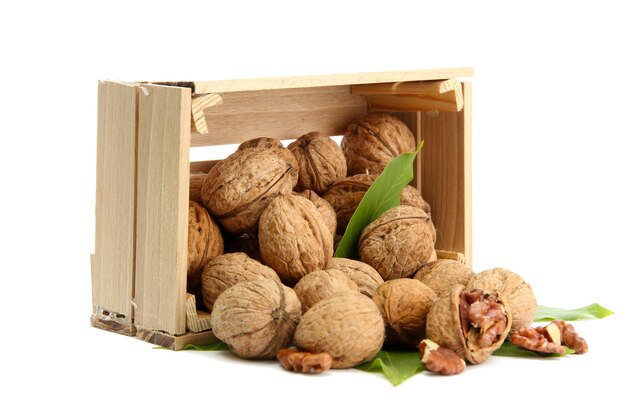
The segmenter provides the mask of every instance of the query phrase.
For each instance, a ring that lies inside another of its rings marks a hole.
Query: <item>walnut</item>
[[[188,253],[187,276],[188,274],[187,286],[188,292],[196,294],[199,292],[200,284],[200,277],[202,269],[210,260],[223,253],[224,247],[223,240],[219,228],[204,207],[195,202],[191,201],[189,203],[188,228]]]
[[[375,303],[366,296],[356,292],[345,292],[327,298],[314,305],[303,315],[297,328],[294,337],[295,344],[300,350],[315,353],[327,352],[333,357],[332,368],[350,368],[371,359],[379,352],[384,340],[385,329],[382,317]]]
[[[376,179],[378,175],[359,174],[340,180],[333,184],[323,196],[324,199],[329,202],[336,212],[337,222],[337,232],[343,235],[348,223],[366,192]],[[401,204],[406,205],[410,205],[420,208],[430,214],[430,207],[428,203],[424,201],[419,192],[415,187],[408,185],[403,190],[401,194]]]
[[[390,160],[403,153],[414,151],[416,146],[415,138],[406,125],[400,119],[385,113],[372,113],[350,124],[345,132],[341,146],[347,161],[348,175],[367,173],[381,173]]]
[[[215,301],[223,291],[241,282],[262,278],[280,283],[278,275],[270,268],[251,258],[243,253],[228,253],[216,257],[206,265],[202,273],[202,297],[204,304],[209,311],[211,311]]]
[[[434,226],[429,215],[419,208],[403,205],[391,208],[373,221],[362,231],[359,241],[359,255],[361,260],[376,269],[384,280],[413,276],[418,269],[428,261],[434,249],[436,234]]]
[[[324,270],[314,271],[302,277],[294,287],[294,289],[301,303],[303,314],[315,304],[323,299],[338,293],[346,291],[358,291],[358,287],[344,272],[334,269],[329,270]]]
[[[336,232],[337,222],[337,218],[334,210],[330,203],[324,199],[320,197],[312,190],[305,190],[301,193],[294,193],[295,195],[299,195],[305,197],[313,203],[320,213],[325,223],[331,232],[332,235],[334,236]]]
[[[284,147],[280,141],[276,139],[267,137],[258,137],[260,138],[251,139],[241,143],[237,149],[239,151],[246,149],[255,148],[270,149],[274,148],[275,149],[284,149]]]
[[[257,261],[262,262],[257,235],[251,234],[234,235],[228,234],[224,234],[224,252],[227,253],[243,252],[251,258]]]
[[[530,326],[534,321],[534,316],[537,308],[537,304],[535,296],[530,285],[525,282],[520,276],[512,272],[502,268],[496,268],[478,273],[468,282],[467,287],[468,290],[476,289],[493,288],[506,296],[510,304],[511,311],[513,316],[512,330],[516,330]]]
[[[280,349],[277,354],[277,358],[283,368],[292,371],[297,372],[318,374],[330,369],[332,362],[332,356],[326,352],[316,353],[301,352],[295,348]]]
[[[288,149],[292,152],[299,164],[299,176],[296,190],[301,191],[307,189],[311,189],[319,194],[323,193],[336,181],[346,177],[347,168],[345,158],[339,146],[333,140],[319,132],[311,132],[302,136],[295,141],[288,145]]]
[[[404,278],[387,281],[379,287],[372,298],[381,312],[386,326],[386,336],[385,345],[394,346],[401,344],[415,348],[424,335],[427,316],[436,298],[435,293],[420,281]]]
[[[567,351],[565,347],[561,345],[561,332],[557,325],[553,322],[544,327],[528,328],[522,328],[511,332],[510,335],[511,343],[529,350],[545,353],[550,353],[565,354]]]
[[[329,270],[333,269],[342,271],[356,284],[361,293],[371,298],[379,286],[384,282],[382,278],[375,269],[363,262],[358,261],[346,258],[332,258],[329,262],[327,268]]]
[[[282,195],[275,198],[266,208],[261,216],[258,235],[261,254],[265,264],[274,269],[286,285],[295,285],[299,279],[311,272],[325,268],[333,253],[333,239],[320,214],[313,203],[304,197],[291,195]]]
[[[256,230],[259,218],[262,212],[272,199],[278,195],[290,193],[297,180],[297,166],[289,164],[282,154],[290,151],[283,149],[273,149],[251,148],[236,152],[216,164],[209,172],[202,189],[202,197],[203,203],[226,231],[236,234],[247,233]]]
[[[202,187],[205,180],[208,174],[204,173],[190,173],[189,197],[190,200],[200,204],[202,204],[201,193]]]
[[[424,339],[419,344],[420,358],[425,367],[430,371],[444,375],[454,375],[463,372],[466,366],[465,362],[462,357],[452,350],[441,346],[429,339]]]
[[[290,345],[297,325],[301,316],[301,309],[300,304],[294,291],[275,281],[266,279],[256,279],[256,280],[241,282],[225,290],[215,301],[211,317],[212,329],[216,337],[226,343],[232,352],[243,358],[252,359],[266,359],[275,358],[278,351]]]
[[[438,297],[445,293],[451,287],[456,284],[460,284],[466,286],[468,282],[475,274],[471,269],[462,263],[452,260],[444,259],[428,263],[419,269],[413,278],[422,282],[433,290]]]
[[[505,340],[511,328],[512,316],[508,302],[505,296],[490,287],[482,290],[465,291],[461,284],[452,286],[449,291],[435,301],[427,318],[426,330],[427,338],[444,347],[451,349],[471,363],[478,364],[488,359],[492,353],[500,347]]]

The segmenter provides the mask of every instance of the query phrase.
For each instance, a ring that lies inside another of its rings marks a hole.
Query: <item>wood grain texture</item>
[[[188,217],[189,181],[189,158],[191,91],[186,88],[147,85],[141,87],[139,99],[137,198],[136,310],[135,321],[137,327],[166,332],[173,335],[185,333],[185,311]]]
[[[403,82],[376,84],[358,85],[352,87],[352,94],[366,95],[370,111],[448,111],[453,112],[460,111],[463,107],[463,95],[461,89],[461,83],[455,79],[444,80],[409,82]]]
[[[96,211],[95,254],[92,259],[92,291],[93,313],[98,314],[104,310],[116,313],[122,326],[130,326],[133,318],[132,300],[134,283],[135,211],[136,131],[137,125],[136,115],[138,86],[114,82],[103,81],[98,84],[98,111],[96,189]]]
[[[351,87],[352,94],[367,95],[388,94],[423,95],[440,95],[449,92],[458,92],[462,100],[461,83],[456,79],[449,79],[447,80],[422,81],[385,83],[356,85]]]
[[[130,323],[126,320],[113,319],[109,319],[101,315],[92,314],[90,320],[92,327],[120,334],[127,336],[136,336],[136,329],[133,323]]]
[[[213,166],[217,164],[220,160],[211,160],[207,161],[195,161],[190,163],[190,173],[208,173]]]
[[[193,81],[194,93],[217,93],[239,91],[264,90],[273,90],[297,88],[334,86],[394,82],[429,80],[444,80],[452,78],[469,77],[473,76],[473,68],[451,68],[447,69],[433,69],[398,71],[324,75],[249,79],[214,81]]]
[[[199,146],[238,143],[261,136],[266,136],[278,139],[293,139],[312,131],[318,131],[330,136],[344,133],[347,126],[350,122],[365,115],[367,111],[366,103],[363,97],[351,94],[349,86],[333,87],[222,93],[223,105],[205,108],[204,113],[208,134],[192,134],[192,146]]]
[[[461,112],[422,113],[421,130],[425,145],[422,155],[422,195],[431,205],[433,221],[437,230],[436,249],[463,253],[470,268],[472,260],[471,235],[471,83],[463,83],[464,107]]]
[[[207,331],[196,333],[187,333],[179,336],[175,336],[158,331],[143,329],[138,329],[137,332],[136,337],[150,343],[177,351],[183,349],[187,344],[204,345],[220,341],[214,335],[212,331]]]
[[[206,108],[222,104],[223,100],[221,96],[217,94],[204,94],[202,95],[194,95],[192,98],[191,110],[192,108],[192,132],[195,132],[204,134],[209,133],[204,115],[204,111]]]
[[[205,331],[211,329],[210,317],[210,313],[205,311],[197,310],[195,295],[191,294],[186,294],[186,326],[188,330],[194,333]]]

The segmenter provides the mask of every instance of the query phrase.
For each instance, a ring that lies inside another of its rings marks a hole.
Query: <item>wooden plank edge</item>
[[[450,251],[442,250],[436,250],[437,255],[437,259],[447,259],[456,261],[462,263],[466,264],[466,258],[464,254],[462,253]]]
[[[149,343],[168,348],[176,351],[181,350],[188,344],[204,345],[220,341],[215,336],[212,331],[208,330],[203,332],[195,333],[190,332],[182,335],[176,336],[154,330],[139,328],[141,329],[137,329],[136,337],[141,340],[145,341]]]
[[[136,336],[136,329],[134,324],[119,320],[114,319],[96,314],[92,314],[90,318],[91,325],[92,327],[127,336]]]

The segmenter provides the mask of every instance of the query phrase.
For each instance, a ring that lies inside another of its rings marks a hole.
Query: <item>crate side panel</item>
[[[471,265],[471,85],[465,82],[463,87],[465,106],[460,112],[423,113],[421,120],[421,135],[425,142],[421,160],[422,182],[422,195],[431,204],[433,220],[437,231],[437,249],[464,253],[467,263]]]
[[[92,267],[93,314],[114,313],[124,322],[130,322],[132,318],[132,301],[134,280],[135,186],[136,126],[137,86],[105,81],[99,83],[98,90],[97,170],[96,177],[96,215],[95,252]]]
[[[318,131],[330,136],[343,134],[349,123],[367,114],[367,104],[364,96],[352,95],[349,86],[280,90],[222,93],[223,104],[203,109],[208,131],[206,134],[194,133],[192,137],[192,146],[199,146],[238,143],[260,136],[269,136],[280,140],[296,138],[311,131]]]
[[[174,335],[185,333],[185,313],[184,309],[186,289],[189,177],[189,162],[191,93],[189,89],[157,86],[142,86],[139,97],[137,216],[137,241],[135,302],[136,306],[135,322],[138,328],[158,330]]]

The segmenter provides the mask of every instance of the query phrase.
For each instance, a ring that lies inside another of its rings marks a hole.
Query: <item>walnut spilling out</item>
[[[578,335],[571,324],[567,324],[561,320],[555,320],[548,325],[532,328],[522,328],[511,333],[511,342],[516,345],[535,352],[565,354],[567,351],[566,347],[572,349],[576,353],[585,353],[589,350],[586,341]]]
[[[304,352],[300,351],[296,348],[280,349],[277,354],[277,357],[282,367],[290,371],[297,372],[317,374],[321,373],[331,368],[332,364],[332,357],[328,352],[314,353]]]
[[[459,313],[463,334],[467,340],[467,343],[470,348],[485,348],[491,346],[502,334],[507,326],[507,319],[503,305],[498,300],[497,296],[493,294],[485,294],[482,290],[462,291],[460,295]]]
[[[430,371],[444,375],[454,375],[463,372],[466,366],[465,362],[462,357],[452,350],[441,346],[429,339],[424,339],[419,343],[420,358],[425,367]]]

